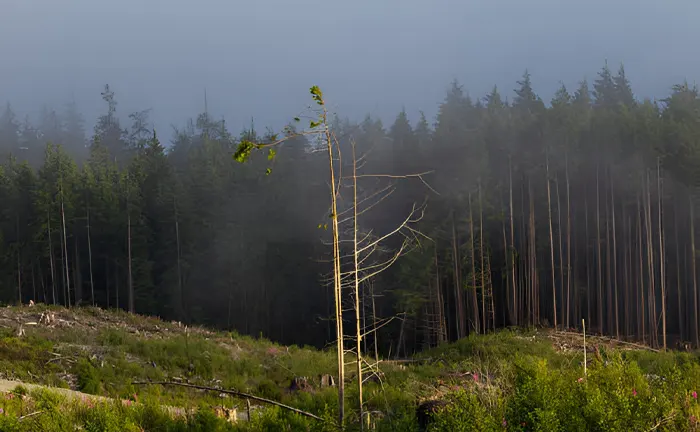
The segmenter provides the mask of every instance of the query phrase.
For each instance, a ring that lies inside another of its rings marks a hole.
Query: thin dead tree
[[[514,237],[514,225],[513,202],[512,171],[511,158],[509,154],[509,196],[510,218],[510,239],[511,273],[514,317],[514,324],[521,324],[519,320],[519,300],[516,279],[516,251]]]
[[[552,219],[551,200],[550,182],[549,173],[549,165],[548,154],[546,154],[546,177],[547,199],[549,222],[549,237],[550,245],[552,286],[553,316],[553,320],[554,328],[558,330],[557,311],[556,283],[555,268],[554,248],[553,235]]]
[[[665,257],[665,243],[663,225],[663,182],[661,174],[661,163],[660,158],[657,158],[657,171],[658,205],[658,225],[659,247],[660,284],[661,296],[661,308],[662,332],[663,350],[667,350],[666,308],[666,290]]]
[[[132,246],[131,223],[130,189],[129,185],[130,177],[127,171],[126,184],[126,202],[127,224],[127,242],[128,264],[128,310],[131,314],[135,312],[135,297],[133,281],[132,266]]]
[[[566,324],[567,328],[570,327],[569,302],[571,294],[571,284],[572,280],[571,275],[572,270],[571,263],[571,244],[572,240],[571,229],[571,214],[570,191],[570,184],[568,162],[568,152],[565,152],[565,171],[567,210],[567,262],[566,266],[567,272],[567,309]],[[575,299],[577,299],[576,291],[574,290]],[[578,323],[577,318],[573,322]]]
[[[269,148],[269,156],[274,157],[275,152],[273,148],[295,137],[312,135],[317,137],[320,150],[326,153],[328,157],[330,200],[330,214],[332,230],[333,256],[333,287],[335,310],[336,338],[338,373],[338,424],[342,429],[345,421],[345,394],[344,337],[342,315],[342,291],[340,257],[340,240],[338,220],[338,206],[339,184],[336,163],[336,152],[340,153],[338,143],[330,128],[326,104],[319,86],[313,86],[310,90],[311,97],[318,107],[315,118],[309,122],[309,130],[301,132],[296,132],[287,127],[285,137],[279,139],[274,135],[269,143],[256,143],[249,140],[241,140],[234,155],[234,159],[240,162],[247,161],[252,151]],[[294,120],[299,121],[299,117]]]
[[[340,162],[340,143],[330,128],[326,104],[321,91],[316,85],[310,88],[312,98],[318,107],[317,115],[309,124],[309,131],[296,132],[291,128],[285,128],[285,136],[280,139],[273,135],[268,143],[257,143],[247,140],[240,141],[233,158],[240,162],[246,162],[253,150],[269,149],[269,157],[273,159],[275,152],[273,148],[284,142],[296,137],[313,135],[319,139],[316,150],[326,153],[328,157],[330,198],[330,217],[332,222],[333,274],[330,278],[333,288],[335,309],[336,341],[338,369],[338,423],[342,430],[345,423],[345,351],[343,324],[343,293],[348,284],[357,288],[391,266],[405,251],[409,244],[418,236],[419,232],[409,226],[422,219],[423,208],[414,206],[408,217],[394,230],[384,235],[376,237],[371,232],[358,238],[350,257],[358,256],[357,267],[351,266],[351,270],[343,272],[341,265],[341,246],[340,218],[338,202],[343,179]],[[373,253],[381,250],[380,244],[397,233],[403,233],[405,238],[402,246],[387,259],[377,263],[369,261]],[[365,177],[374,177],[399,178],[414,177],[419,179],[427,186],[422,174],[405,176],[379,175],[361,175],[354,173],[353,180]],[[356,213],[350,208],[351,216],[343,222],[353,222],[374,205],[370,205]],[[366,337],[367,332],[362,332],[355,348],[360,349],[362,337]],[[357,354],[358,361],[363,363],[360,350]],[[355,306],[360,295],[355,295]],[[353,207],[359,204],[363,201],[358,201]]]
[[[480,326],[479,311],[477,291],[475,256],[474,222],[473,217],[471,194],[468,195],[469,207],[470,249],[470,256],[472,280],[472,285],[471,289],[472,293],[472,304],[474,319],[474,330],[478,335],[480,332]]]
[[[65,218],[63,185],[61,180],[60,190],[61,198],[61,207],[62,229],[62,234],[63,244],[62,242],[63,251],[65,274],[65,280],[66,288],[65,290],[66,296],[65,302],[69,308],[71,304],[70,299],[70,281],[68,259],[67,246],[66,223]]]
[[[564,294],[564,264],[563,241],[563,235],[561,213],[560,187],[558,175],[555,175],[556,194],[557,204],[557,215],[558,237],[559,261],[559,281],[561,288],[561,306],[562,312],[560,316],[562,320],[564,329],[568,328],[568,323],[570,299],[568,290],[565,297]]]
[[[47,211],[47,233],[49,248],[49,257],[51,277],[52,293],[52,301],[55,306],[56,304],[56,274],[54,262],[54,254],[52,242],[51,221],[51,216],[50,211]]]
[[[20,240],[19,217],[16,212],[16,224],[17,246],[17,276],[18,292],[18,296],[19,304],[22,305],[22,277],[21,256],[21,250],[22,252]]]
[[[696,347],[700,346],[700,334],[699,336],[700,329],[698,315],[698,298],[697,281],[696,258],[694,220],[694,204],[691,193],[689,195],[690,223],[690,248],[692,281],[693,293],[693,299],[694,339],[695,345]]]
[[[90,216],[89,205],[86,212],[86,222],[88,245],[89,272],[91,292],[91,300],[92,306],[95,306],[94,280],[93,277],[92,253],[91,240],[91,233]]]
[[[618,297],[619,299],[617,276],[617,254],[616,227],[615,206],[614,183],[611,171],[610,175],[611,193],[612,228],[612,257],[613,265],[612,270],[613,274],[612,276],[614,291],[615,325],[615,333],[618,340],[620,339],[619,324],[619,314]]]

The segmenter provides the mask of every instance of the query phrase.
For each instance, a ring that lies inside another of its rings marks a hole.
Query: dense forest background
[[[370,327],[376,321],[382,327],[366,339],[384,353],[400,355],[470,334],[513,325],[544,325],[579,329],[584,318],[589,331],[668,346],[685,341],[698,345],[698,306],[695,231],[700,173],[700,98],[696,88],[681,82],[665,100],[636,99],[622,66],[614,73],[605,65],[593,83],[581,82],[577,89],[561,88],[549,104],[538,98],[527,71],[512,92],[495,88],[486,97],[474,98],[456,82],[452,83],[433,123],[423,116],[413,125],[401,111],[391,126],[369,116],[357,124],[336,116],[330,125],[342,151],[341,167],[351,167],[351,142],[363,157],[362,172],[384,175],[367,182],[361,191],[368,196],[391,187],[393,194],[366,213],[362,228],[380,236],[400,223],[415,203],[426,203],[424,216],[414,228],[423,233],[391,268],[363,285],[363,322]],[[104,87],[105,111],[89,134],[74,103],[59,112],[46,109],[37,123],[16,118],[9,103],[0,117],[0,149],[4,161],[0,171],[0,297],[5,302],[36,301],[69,305],[94,304],[265,336],[283,343],[323,346],[334,339],[333,296],[324,276],[329,272],[327,159],[303,134],[282,144],[273,159],[257,153],[249,164],[238,164],[232,157],[240,141],[267,142],[274,133],[257,131],[254,124],[237,134],[205,110],[184,127],[176,130],[167,148],[149,125],[148,110],[130,114],[127,125],[119,114],[114,93]],[[424,176],[403,178],[404,174],[430,172]]]

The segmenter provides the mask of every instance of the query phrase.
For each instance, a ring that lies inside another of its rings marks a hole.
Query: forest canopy
[[[375,334],[379,350],[402,354],[499,327],[538,325],[580,328],[582,318],[591,331],[659,346],[688,340],[698,346],[698,305],[695,230],[700,181],[700,99],[697,88],[684,82],[673,87],[666,99],[653,101],[636,97],[622,67],[613,73],[606,64],[594,81],[569,89],[562,86],[548,103],[537,95],[527,71],[512,91],[495,88],[484,97],[472,97],[459,82],[452,83],[433,122],[423,116],[412,124],[403,110],[389,126],[370,116],[358,123],[335,116],[330,125],[342,151],[341,166],[349,167],[351,142],[366,159],[363,170],[389,175],[364,187],[365,195],[394,184],[397,191],[364,219],[363,230],[384,233],[402,219],[413,204],[427,200],[426,212],[417,229],[426,236],[390,268],[363,287],[363,319],[398,317]],[[251,126],[237,134],[205,111],[174,133],[169,146],[149,127],[148,110],[129,114],[127,125],[119,114],[116,96],[106,85],[102,94],[106,107],[89,138],[77,107],[73,103],[60,113],[45,109],[38,122],[17,120],[9,103],[0,117],[0,203],[0,300],[7,302],[40,302],[73,305],[94,304],[264,336],[281,342],[322,346],[335,339],[331,322],[333,298],[323,276],[329,271],[326,223],[328,219],[327,162],[301,134],[280,146],[274,158],[253,154],[249,164],[239,164],[232,158],[241,141],[268,142],[274,135]],[[430,171],[424,181],[391,176]]]

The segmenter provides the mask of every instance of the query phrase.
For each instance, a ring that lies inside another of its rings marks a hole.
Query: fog
[[[59,108],[73,99],[85,116],[89,130],[104,109],[100,93],[107,82],[116,93],[121,116],[151,107],[151,121],[170,138],[170,124],[182,124],[202,110],[206,88],[210,113],[225,117],[232,130],[241,129],[254,117],[257,125],[279,128],[308,104],[307,88],[317,83],[340,115],[359,120],[368,112],[390,122],[403,106],[413,120],[422,109],[431,120],[451,80],[458,79],[473,96],[481,96],[496,84],[508,98],[526,67],[532,74],[534,87],[545,101],[550,99],[561,79],[571,88],[583,77],[592,78],[607,58],[613,66],[624,63],[637,92],[644,96],[666,96],[671,85],[687,78],[692,83],[700,73],[700,59],[694,54],[700,31],[696,25],[700,4],[690,0],[617,0],[613,1],[511,0],[506,1],[386,0],[378,1],[258,0],[249,2],[161,0],[108,2],[100,0],[0,0],[0,102],[10,101],[19,118],[37,117],[43,105]]]

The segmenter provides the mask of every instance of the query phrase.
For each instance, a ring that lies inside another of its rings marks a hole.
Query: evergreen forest
[[[486,95],[469,94],[468,85],[451,82],[436,117],[411,122],[403,110],[390,125],[370,116],[357,123],[332,112],[327,122],[337,143],[338,209],[349,211],[359,199],[368,203],[358,227],[365,238],[385,239],[375,258],[386,266],[362,279],[356,312],[349,303],[344,314],[349,329],[356,324],[374,328],[363,341],[365,350],[401,357],[447,342],[509,326],[540,326],[582,330],[584,319],[586,331],[663,348],[700,345],[697,237],[700,222],[700,93],[688,82],[676,84],[664,99],[652,100],[636,95],[623,67],[611,69],[606,63],[595,78],[572,88],[561,87],[551,101],[540,99],[527,71],[511,88],[495,88]],[[94,305],[265,337],[280,343],[323,347],[335,340],[329,217],[328,156],[319,150],[314,136],[293,132],[309,121],[291,114],[285,141],[268,152],[251,152],[249,163],[239,163],[234,156],[242,143],[270,143],[278,141],[275,131],[258,129],[253,121],[244,131],[233,131],[206,110],[172,131],[153,131],[147,112],[120,113],[117,96],[106,85],[101,94],[105,107],[92,131],[88,131],[77,106],[70,104],[58,111],[46,108],[38,120],[18,119],[9,103],[0,115],[0,300],[5,303],[48,303],[68,306]],[[351,179],[363,181],[352,189]]]

